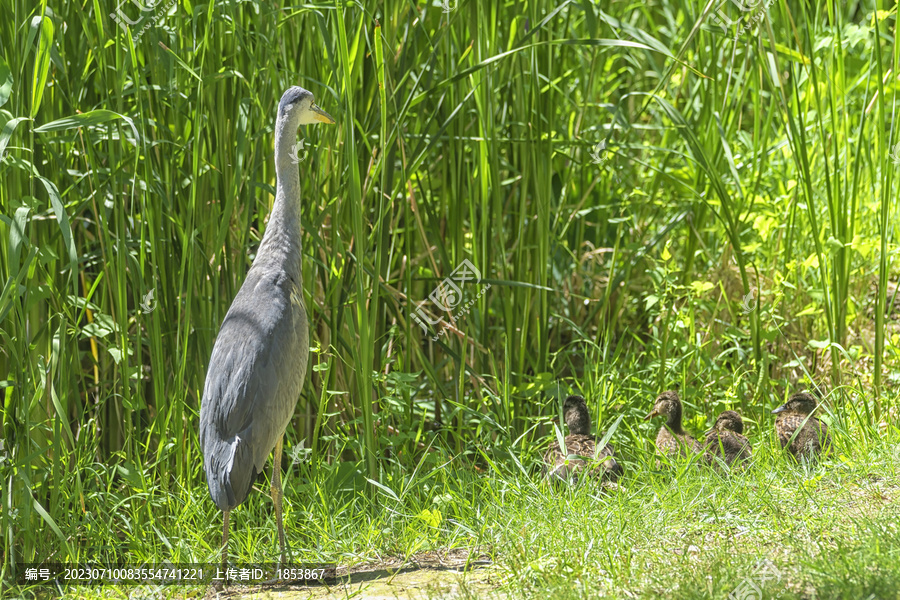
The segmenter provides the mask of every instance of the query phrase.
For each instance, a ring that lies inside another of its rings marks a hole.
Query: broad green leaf
[[[116,365],[122,364],[122,360],[125,355],[132,356],[132,350],[128,349],[127,353],[116,347],[108,347],[108,352],[113,359]]]
[[[837,251],[844,248],[844,244],[838,240],[834,236],[830,236],[826,241],[826,246],[833,251]]]
[[[13,80],[11,72],[6,62],[0,56],[0,108],[7,102],[12,90]]]
[[[134,144],[136,145],[140,140],[139,135],[132,119],[128,117],[112,111],[104,109],[99,109],[83,113],[65,117],[37,127],[34,131],[37,133],[42,133],[67,130],[87,126],[91,126],[115,120],[122,119],[129,125],[134,135]]]
[[[16,211],[15,216],[10,223],[9,238],[9,264],[11,273],[15,274],[19,267],[19,262],[23,241],[26,240],[25,230],[28,214],[31,210],[26,206],[20,206]]]
[[[38,176],[39,181],[43,184],[50,198],[51,207],[56,217],[69,257],[69,265],[73,275],[77,260],[77,256],[72,233],[67,213],[64,204],[61,199],[57,188],[52,182],[42,176]]]
[[[40,35],[37,54],[35,59],[32,79],[31,110],[30,116],[33,118],[39,109],[49,70],[49,64],[54,32],[52,21],[46,15],[40,18]]]
[[[33,507],[36,512],[38,512],[42,519],[43,519],[65,547],[68,547],[67,538],[61,531],[55,521],[39,502],[32,497]]]
[[[619,416],[610,428],[606,432],[600,441],[596,446],[597,449],[600,450],[604,449],[606,445],[612,437],[615,432],[619,426],[624,416],[625,415],[621,414]]]
[[[425,522],[429,527],[439,527],[442,520],[442,516],[439,510],[431,510],[425,507],[417,516],[417,518]]]
[[[82,329],[82,334],[88,337],[102,338],[117,330],[114,322],[109,316],[102,313],[98,313],[94,315],[94,321],[83,326]]]
[[[30,120],[30,117],[17,117],[19,118],[10,119],[4,126],[0,134],[0,161],[2,161],[5,150],[12,135],[15,129],[20,122],[26,120]]]
[[[365,478],[368,482],[380,489],[393,499],[398,502],[400,502],[400,498],[396,494],[394,491],[378,482],[369,478]]]
[[[32,246],[29,251],[29,253],[19,268],[15,279],[11,277],[6,280],[0,293],[0,324],[4,321],[12,306],[12,297],[19,294],[21,284],[28,273],[31,265],[37,254],[38,249]]]

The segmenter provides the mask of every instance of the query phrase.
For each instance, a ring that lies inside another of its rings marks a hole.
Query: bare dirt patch
[[[462,549],[422,553],[407,558],[393,557],[349,567],[338,567],[337,578],[323,584],[307,585],[234,586],[218,592],[210,587],[205,598],[226,600],[250,598],[281,600],[348,598],[365,598],[371,600],[443,598],[449,599],[476,596],[480,598],[506,598],[499,588],[499,577],[488,556]]]

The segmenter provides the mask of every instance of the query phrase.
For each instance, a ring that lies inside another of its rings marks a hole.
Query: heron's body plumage
[[[288,267],[276,270],[257,268],[254,264],[226,316],[213,350],[201,408],[200,442],[206,460],[205,467],[210,493],[219,510],[231,510],[245,500],[256,478],[290,421],[305,378],[309,347],[306,315],[299,283],[299,272]]]
[[[308,361],[308,324],[302,297],[302,262],[299,173],[296,165],[285,159],[286,150],[279,141],[292,136],[283,120],[279,120],[276,133],[277,190],[272,212],[255,259],[224,320],[212,352],[201,407],[200,439],[210,493],[220,510],[231,510],[245,500],[256,477],[287,427],[302,389]]]

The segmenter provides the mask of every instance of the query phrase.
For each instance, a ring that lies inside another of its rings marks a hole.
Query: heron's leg
[[[286,543],[283,525],[282,498],[283,498],[281,476],[281,458],[283,442],[283,436],[279,438],[275,447],[272,483],[271,493],[275,506],[276,517],[281,555],[281,564],[288,564],[287,557]]]
[[[229,521],[230,511],[224,511],[223,515],[222,556],[222,567],[223,575],[227,567],[228,548],[229,530]]]

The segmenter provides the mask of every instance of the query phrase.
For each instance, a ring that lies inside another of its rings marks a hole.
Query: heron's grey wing
[[[290,420],[305,377],[308,343],[306,321],[298,284],[284,273],[251,268],[222,325],[212,353],[201,406],[201,424],[200,439],[205,461],[205,469],[212,497],[221,510],[230,510],[245,500],[257,475],[263,470],[266,460]]]

